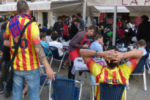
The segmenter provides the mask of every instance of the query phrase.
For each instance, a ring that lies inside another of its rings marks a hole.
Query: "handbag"
[[[13,78],[13,62],[18,51],[19,45],[21,44],[21,40],[26,28],[27,28],[28,25],[34,21],[29,21],[23,28],[21,32],[21,35],[20,35],[18,43],[16,44],[14,53],[12,59],[11,59],[9,68],[8,73],[6,78],[6,82],[9,83]]]

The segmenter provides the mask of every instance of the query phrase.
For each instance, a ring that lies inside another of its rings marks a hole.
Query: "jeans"
[[[13,83],[13,99],[11,100],[22,100],[22,95],[24,80],[26,79],[27,84],[28,84],[29,100],[40,100],[39,95],[40,78],[40,70],[38,67],[38,69],[27,71],[20,71],[14,70]]]

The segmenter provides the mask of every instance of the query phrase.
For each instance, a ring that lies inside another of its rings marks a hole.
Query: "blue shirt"
[[[143,50],[143,55],[144,57],[147,53],[146,49],[140,48],[137,49],[142,50]]]
[[[44,41],[40,41],[42,46],[43,46],[43,49],[46,55],[47,57],[47,55],[49,56],[53,55],[52,54],[51,50],[50,52],[48,51],[49,45]]]
[[[103,48],[101,44],[96,41],[92,43],[90,47],[91,51],[92,50],[103,52]]]

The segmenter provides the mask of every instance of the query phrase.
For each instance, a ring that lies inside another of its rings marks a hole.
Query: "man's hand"
[[[123,56],[122,58],[123,54],[119,52],[117,52],[117,55],[115,59],[114,63],[118,63],[122,60]]]
[[[52,80],[55,80],[54,75],[54,73],[49,64],[45,55],[45,53],[40,43],[39,44],[35,44],[34,46],[36,53],[37,53],[40,60],[46,69],[47,77]]]
[[[49,67],[46,68],[47,77],[50,79],[51,79],[51,81],[55,80],[55,78],[53,70]]]
[[[86,44],[82,46],[84,47],[82,48],[86,48],[90,47]]]

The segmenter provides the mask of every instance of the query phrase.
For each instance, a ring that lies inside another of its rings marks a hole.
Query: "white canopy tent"
[[[136,16],[138,15],[139,16],[143,14],[148,14],[149,10],[150,11],[149,7],[150,9],[150,0],[87,0],[87,5],[90,6],[114,6],[114,19],[113,23],[114,21],[113,34],[114,32],[113,37],[113,45],[115,45],[116,31],[116,19],[117,9],[117,5],[118,7],[122,6],[126,6],[129,11],[130,11],[131,15],[136,15]]]
[[[46,2],[48,1],[38,1],[36,2],[27,2],[30,8],[30,10],[50,10],[51,6],[50,3],[51,5],[51,1]],[[17,10],[16,3],[8,3],[0,5],[0,12],[5,12],[12,11],[16,11]]]

